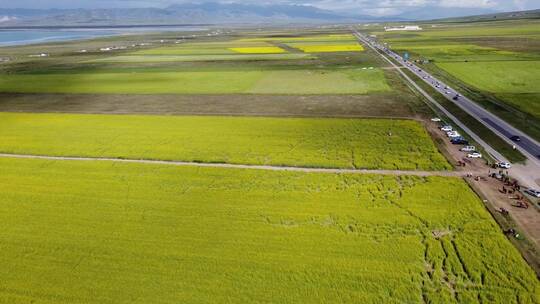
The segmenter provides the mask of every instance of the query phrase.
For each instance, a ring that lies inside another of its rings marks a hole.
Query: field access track
[[[102,158],[82,157],[64,157],[54,156],[32,155],[10,154],[0,153],[0,158],[35,159],[58,161],[96,161],[109,162],[130,163],[181,166],[207,167],[220,168],[243,169],[249,169],[273,171],[285,171],[311,173],[337,173],[360,174],[370,174],[385,175],[404,176],[406,175],[424,177],[429,176],[454,177],[462,177],[466,174],[464,172],[446,171],[419,171],[397,170],[358,169],[340,169],[318,168],[295,167],[287,166],[253,165],[247,165],[220,163],[183,162],[181,161],[167,161],[136,159]]]

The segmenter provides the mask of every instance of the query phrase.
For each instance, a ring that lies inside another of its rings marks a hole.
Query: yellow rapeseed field
[[[52,304],[181,303],[191,304],[216,303],[465,303],[540,304],[540,284],[532,270],[500,230],[479,199],[463,180],[459,178],[333,174],[185,167],[97,162],[56,161],[0,158],[0,303],[13,304],[42,303]]]
[[[265,37],[245,38],[236,40],[239,42],[252,42],[275,41],[287,42],[294,41],[342,41],[355,40],[354,36],[350,34],[332,34],[330,35],[324,35],[302,36],[294,36],[272,37]]]
[[[284,52],[286,51],[281,48],[277,47],[270,46],[272,47],[246,47],[228,48],[231,50],[238,53],[247,54],[269,54],[282,53],[286,53]]]
[[[298,45],[294,46],[306,53],[313,53],[336,52],[351,52],[362,51],[365,49],[361,45],[354,43],[356,44],[350,44],[328,45]]]

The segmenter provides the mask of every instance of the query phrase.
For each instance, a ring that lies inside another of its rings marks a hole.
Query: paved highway
[[[398,64],[412,72],[429,85],[444,96],[450,101],[457,105],[467,113],[475,118],[511,145],[515,145],[517,149],[525,155],[528,159],[527,163],[525,167],[530,179],[532,173],[534,179],[540,178],[540,144],[535,140],[523,132],[515,128],[505,121],[478,105],[467,97],[461,95],[458,91],[436,78],[413,63],[406,60],[401,56],[385,46],[370,38],[355,31],[355,34],[360,41],[374,49],[379,51],[381,56],[386,59],[390,57],[395,60]],[[505,160],[499,153],[493,151],[492,155],[501,161]],[[520,140],[516,141],[510,138],[514,136],[519,136]]]
[[[375,41],[357,33],[357,35],[364,43],[369,44],[390,56],[400,64],[422,79],[433,88],[445,96],[449,100],[459,106],[469,114],[477,119],[505,140],[510,144],[515,146],[532,161],[540,165],[540,144],[523,132],[515,128],[495,115],[478,105],[449,86],[437,79],[421,68],[411,62],[406,61],[403,57]],[[519,136],[521,141],[514,141],[510,139],[513,136]]]

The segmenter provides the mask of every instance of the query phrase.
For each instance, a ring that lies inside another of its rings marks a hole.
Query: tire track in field
[[[338,173],[361,174],[392,175],[396,176],[407,175],[426,177],[431,176],[454,177],[465,177],[465,172],[447,171],[418,171],[396,170],[362,169],[350,169],[316,168],[288,166],[252,165],[240,164],[218,163],[184,162],[186,161],[170,161],[143,159],[104,158],[98,157],[77,157],[55,156],[0,153],[0,158],[35,159],[65,161],[94,161],[124,163],[153,164],[174,166],[222,168],[243,169],[248,169],[272,171],[283,171],[313,173]]]

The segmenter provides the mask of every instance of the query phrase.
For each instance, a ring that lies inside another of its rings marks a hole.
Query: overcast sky
[[[215,0],[202,1],[190,0],[92,0],[0,0],[0,8],[101,8],[124,7],[165,7],[172,4],[190,2],[222,2],[253,3],[310,5],[324,9],[337,10],[358,10],[358,14],[385,15],[398,14],[411,9],[435,6],[445,8],[479,8],[503,11],[534,9],[540,8],[540,0],[261,0],[231,0],[227,1]]]

